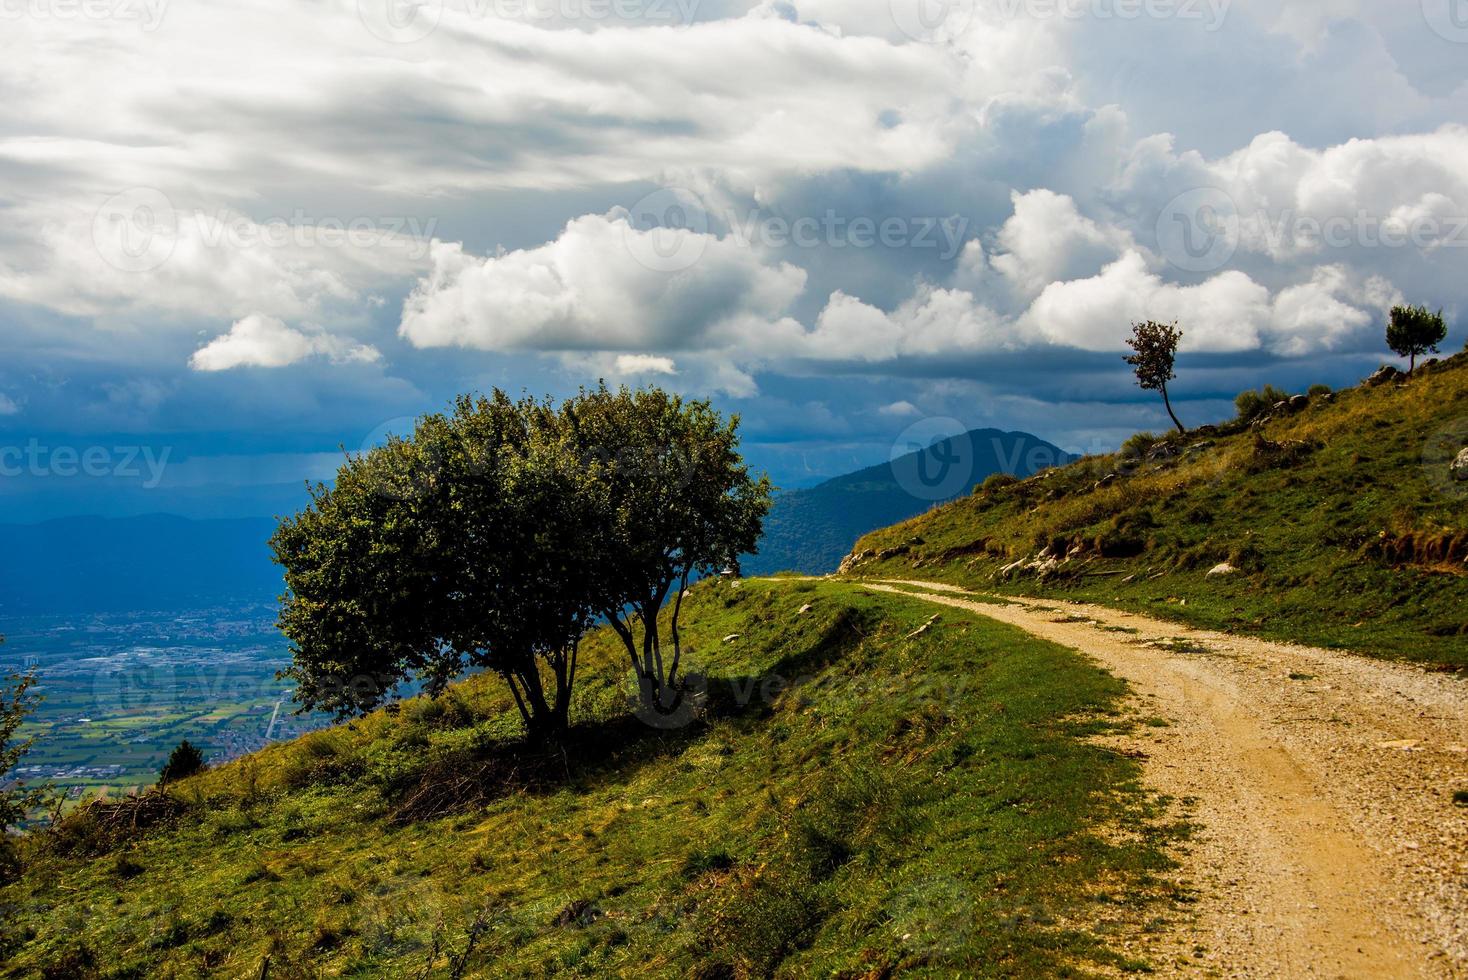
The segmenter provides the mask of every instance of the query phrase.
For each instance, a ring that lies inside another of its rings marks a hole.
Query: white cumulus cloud
[[[229,332],[216,338],[195,352],[190,359],[190,366],[197,371],[216,372],[245,367],[278,368],[289,366],[313,357],[324,357],[335,363],[372,363],[382,356],[377,349],[345,338],[319,332],[310,334],[290,327],[279,319],[258,313],[249,315],[234,323]]]

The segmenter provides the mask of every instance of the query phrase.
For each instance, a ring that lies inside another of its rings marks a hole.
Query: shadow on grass
[[[737,676],[687,675],[681,703],[669,714],[656,713],[629,700],[627,713],[574,725],[559,743],[537,747],[518,741],[493,743],[487,746],[445,754],[383,787],[393,822],[401,824],[434,819],[480,807],[513,793],[550,793],[572,784],[586,789],[627,780],[643,767],[680,754],[704,735],[713,721],[767,717],[783,694],[800,686],[859,645],[867,636],[857,609],[843,608],[806,648],[784,655],[762,674]]]

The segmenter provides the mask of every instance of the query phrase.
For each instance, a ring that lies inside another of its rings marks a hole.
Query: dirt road
[[[1456,678],[1351,655],[1198,630],[1085,604],[977,601],[962,590],[934,583],[890,581],[867,584],[877,591],[917,593],[923,601],[971,610],[1087,654],[1132,686],[1139,711],[1167,722],[1126,736],[1128,748],[1141,752],[1148,785],[1181,801],[1198,831],[1182,856],[1182,876],[1199,894],[1187,923],[1137,948],[1169,975],[1265,977],[1468,977],[1468,807],[1454,802],[1454,792],[1468,790],[1468,685]]]

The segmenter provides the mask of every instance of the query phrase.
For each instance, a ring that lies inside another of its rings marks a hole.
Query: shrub
[[[172,752],[160,774],[159,785],[165,785],[195,775],[205,770],[206,766],[202,752],[188,741],[184,739]]]
[[[1122,456],[1136,458],[1143,457],[1155,445],[1162,440],[1162,436],[1149,432],[1139,432],[1127,439],[1123,444],[1120,451]]]
[[[1007,473],[997,472],[990,475],[980,484],[976,488],[976,492],[982,494],[993,493],[1020,482],[1016,477]]]
[[[1287,401],[1290,397],[1289,393],[1267,384],[1258,390],[1247,390],[1236,396],[1235,403],[1240,421],[1251,421],[1265,414],[1281,401]]]
[[[1329,385],[1321,384],[1314,384],[1308,390],[1309,396],[1313,398],[1326,396],[1332,394],[1333,390]]]

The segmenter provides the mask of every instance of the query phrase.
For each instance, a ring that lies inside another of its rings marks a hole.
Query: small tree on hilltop
[[[1438,347],[1446,338],[1446,326],[1441,309],[1435,315],[1422,306],[1396,306],[1391,310],[1386,339],[1389,348],[1398,355],[1409,358],[1409,374],[1415,371],[1415,361],[1418,356],[1427,353],[1438,353]]]
[[[160,773],[159,786],[166,785],[202,772],[207,768],[202,752],[188,741],[184,739],[173,751]]]
[[[1177,350],[1182,334],[1175,323],[1170,325],[1148,321],[1133,324],[1133,332],[1127,343],[1135,353],[1124,358],[1133,368],[1140,388],[1160,391],[1167,411],[1179,432],[1187,432],[1171,407],[1167,384],[1176,377],[1174,369]]]

